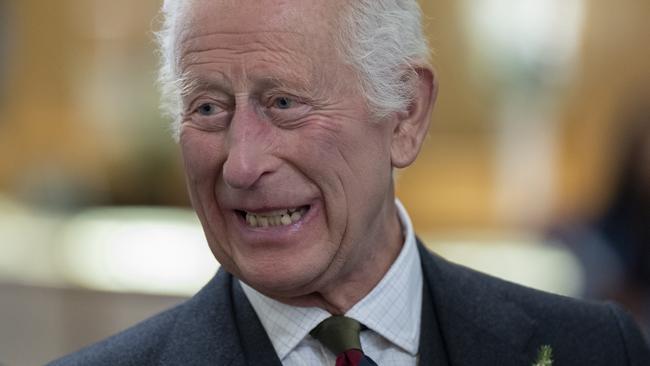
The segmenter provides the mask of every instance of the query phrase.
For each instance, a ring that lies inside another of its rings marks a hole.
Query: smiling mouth
[[[301,219],[311,207],[308,205],[298,207],[282,209],[265,212],[260,212],[254,213],[242,210],[235,210],[239,216],[243,218],[248,226],[253,228],[262,227],[288,226],[301,220]]]

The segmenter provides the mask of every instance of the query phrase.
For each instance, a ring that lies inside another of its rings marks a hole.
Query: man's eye
[[[279,97],[273,100],[273,107],[280,109],[288,109],[293,107],[294,106],[294,102],[291,98],[285,97]]]
[[[197,111],[200,115],[205,116],[211,116],[215,114],[219,111],[219,109],[217,105],[213,103],[202,103],[197,109]]]

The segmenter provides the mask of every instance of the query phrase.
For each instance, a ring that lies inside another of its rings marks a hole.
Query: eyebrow
[[[232,83],[226,78],[220,77],[213,75],[207,77],[203,76],[199,77],[190,74],[186,74],[179,79],[179,84],[181,92],[181,96],[184,98],[202,91],[217,91],[222,92],[225,94],[230,94],[233,89]]]
[[[186,75],[179,80],[182,98],[184,98],[203,91],[215,91],[227,94],[234,94],[233,86],[230,80],[217,74],[208,76]],[[250,82],[253,86],[251,94],[258,94],[271,89],[284,89],[290,92],[307,95],[312,92],[311,82],[299,80],[299,81],[284,80],[278,77],[272,76],[266,76]]]
[[[308,94],[312,90],[311,86],[311,82],[299,80],[301,81],[294,81],[296,82],[281,79],[276,77],[268,76],[270,77],[265,77],[256,82],[253,89],[254,92],[259,92],[271,89],[284,89],[293,92],[301,94]]]

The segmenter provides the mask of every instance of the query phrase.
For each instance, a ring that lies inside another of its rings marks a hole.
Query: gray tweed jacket
[[[551,345],[553,355],[553,366],[575,365],[625,365],[650,366],[650,349],[633,320],[620,308],[613,304],[590,303],[537,291],[504,281],[449,262],[428,251],[418,243],[425,280],[419,362],[423,365],[463,365],[528,366],[533,364],[542,345]],[[97,365],[116,366],[139,365],[226,365],[233,366],[256,365],[281,365],[263,328],[237,281],[225,271],[219,270],[215,277],[195,296],[183,303],[105,340],[53,362],[48,365]]]

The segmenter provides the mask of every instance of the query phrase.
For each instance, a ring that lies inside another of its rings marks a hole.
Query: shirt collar
[[[415,237],[410,219],[406,211],[400,202],[396,200],[399,215],[405,234],[405,242],[397,258],[383,278],[370,293],[348,311],[345,315],[359,321],[391,342],[414,356],[417,354],[419,343],[422,300],[422,270]]]
[[[345,315],[357,320],[392,343],[414,356],[417,354],[419,344],[422,289],[422,271],[414,233],[410,218],[400,201],[396,199],[397,212],[405,235],[405,240],[399,255],[380,282],[361,300],[350,309]],[[270,339],[278,356],[282,360],[304,339],[315,326],[331,315],[325,310],[314,307],[298,307],[285,304],[264,295],[240,281],[245,293],[258,316]]]

